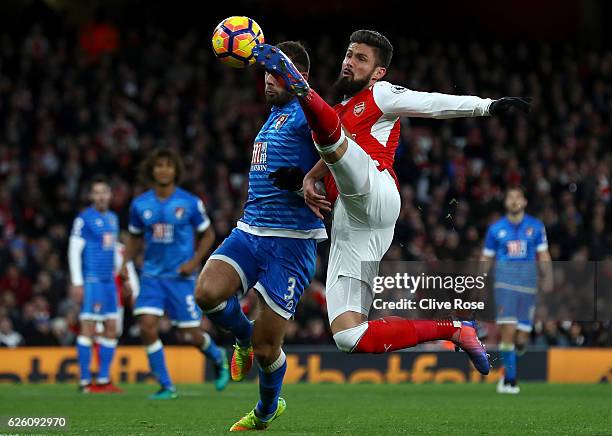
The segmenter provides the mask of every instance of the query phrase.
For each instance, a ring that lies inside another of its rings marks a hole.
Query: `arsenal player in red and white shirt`
[[[328,315],[335,342],[340,350],[351,353],[382,353],[411,347],[423,342],[443,339],[452,341],[466,352],[478,370],[486,375],[490,368],[486,351],[478,339],[474,322],[415,320],[391,317],[368,321],[368,314],[373,301],[372,287],[380,261],[392,242],[395,224],[400,213],[400,199],[397,179],[393,170],[394,157],[399,138],[400,116],[446,118],[498,115],[514,107],[528,112],[530,99],[515,97],[507,97],[497,100],[412,91],[383,81],[392,57],[393,47],[386,37],[371,30],[359,30],[352,34],[336,87],[346,96],[342,103],[332,108],[312,89],[282,52],[276,48],[265,44],[257,46],[254,52],[256,59],[291,92],[297,96],[312,130],[315,145],[322,159],[306,176],[303,185],[305,202],[321,217],[321,210],[330,210],[333,202],[333,225],[326,288]],[[315,190],[315,181],[325,178],[327,199]]]

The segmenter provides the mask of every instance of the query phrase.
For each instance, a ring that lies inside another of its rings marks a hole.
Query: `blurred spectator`
[[[4,316],[0,318],[0,347],[14,348],[18,346],[23,345],[23,338],[20,333],[13,330],[13,324],[9,317]]]
[[[6,269],[6,271],[2,277],[0,277],[0,289],[3,292],[11,292],[16,298],[18,305],[22,305],[30,299],[32,295],[32,289],[30,281],[24,275],[17,266],[16,264],[10,264]]]
[[[534,345],[542,347],[557,346],[568,346],[569,342],[566,336],[560,330],[556,321],[547,321],[544,323],[537,323],[535,328],[536,338],[534,342]]]

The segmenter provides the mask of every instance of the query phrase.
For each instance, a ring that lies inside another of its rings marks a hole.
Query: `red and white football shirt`
[[[400,136],[400,117],[422,117],[442,119],[464,117],[485,116],[489,115],[488,108],[493,100],[472,96],[459,96],[415,91],[383,81],[380,81],[334,107],[343,125],[350,133],[354,141],[363,148],[376,164],[379,171],[388,170],[397,183],[397,178],[393,170],[394,159]],[[339,194],[332,175],[328,174],[324,181],[329,201],[334,202]]]

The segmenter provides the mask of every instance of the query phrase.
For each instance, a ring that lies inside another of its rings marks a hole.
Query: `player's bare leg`
[[[231,264],[229,259],[210,258],[206,263],[197,280],[195,292],[196,302],[205,314],[217,325],[232,332],[236,338],[231,364],[231,376],[234,381],[241,381],[251,369],[253,361],[253,348],[251,344],[252,325],[242,311],[236,293],[240,289],[245,290],[246,285],[237,271],[237,266]]]
[[[279,397],[285,372],[287,367],[285,355],[281,348],[285,332],[287,321],[271,309],[258,294],[259,299],[260,313],[254,325],[252,340],[255,354],[259,367],[259,382],[260,400],[254,409],[238,421],[231,427],[229,431],[260,430],[266,429],[270,424],[274,420],[286,410],[286,404],[284,399]]]
[[[517,354],[517,358],[521,356],[525,353],[528,342],[529,342],[530,332],[525,331],[517,329],[515,341],[515,345]]]
[[[499,348],[504,368],[504,377],[500,379],[497,388],[497,393],[508,394],[517,394],[520,392],[520,388],[516,384],[516,346],[515,342],[517,337],[517,323],[504,323],[500,325],[500,334],[501,340]]]
[[[178,334],[181,342],[193,345],[203,354],[212,360],[215,374],[215,388],[219,391],[224,390],[230,378],[226,352],[223,348],[218,347],[210,335],[199,327],[189,327],[187,328],[178,328]]]
[[[138,316],[138,322],[143,343],[145,346],[151,370],[160,384],[161,388],[157,393],[150,396],[149,399],[173,399],[177,397],[176,390],[170,378],[165,361],[163,345],[159,337],[159,316],[150,314],[143,314]]]

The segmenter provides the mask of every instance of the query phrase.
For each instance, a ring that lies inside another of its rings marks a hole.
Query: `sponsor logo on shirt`
[[[102,243],[103,249],[114,249],[115,243],[115,237],[114,233],[108,232],[104,232],[103,234]]]
[[[254,142],[253,152],[251,166],[251,171],[267,171],[267,142]]]
[[[391,87],[391,91],[396,94],[399,94],[404,92],[407,91],[407,88],[398,85],[394,85]]]
[[[365,102],[360,102],[354,106],[353,112],[355,116],[361,116],[363,113],[365,109]]]
[[[155,223],[152,227],[153,231],[152,232],[152,238],[153,242],[162,243],[173,243],[173,230],[174,226],[172,224],[160,223]]]
[[[275,124],[275,129],[278,130],[284,125],[287,120],[289,116],[288,114],[281,114],[277,120]]]
[[[509,257],[524,257],[527,252],[527,244],[525,240],[511,240],[506,243],[507,250]]]

